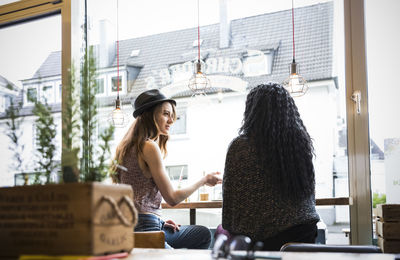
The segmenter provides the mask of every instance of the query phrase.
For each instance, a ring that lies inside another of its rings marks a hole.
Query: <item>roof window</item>
[[[140,49],[135,49],[137,50],[132,50],[131,54],[130,55],[131,57],[135,57],[139,56],[140,52]]]
[[[194,40],[192,46],[194,47],[198,47],[198,40]],[[200,47],[202,45],[203,41],[203,39],[200,39]]]

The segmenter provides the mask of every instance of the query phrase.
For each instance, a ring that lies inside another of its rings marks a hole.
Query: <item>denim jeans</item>
[[[135,231],[163,231],[165,234],[165,248],[176,248],[199,249],[208,249],[211,241],[211,234],[210,230],[206,227],[198,225],[187,225],[181,226],[179,231],[174,232],[171,228],[164,227],[164,221],[155,215],[151,214],[139,214],[138,222],[135,228]]]

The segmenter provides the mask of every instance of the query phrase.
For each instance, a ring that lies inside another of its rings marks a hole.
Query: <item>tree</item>
[[[22,163],[23,165],[23,159],[22,155],[24,150],[24,146],[21,142],[22,130],[20,127],[23,121],[23,117],[20,117],[20,111],[22,107],[22,102],[15,103],[14,99],[10,97],[10,106],[6,110],[6,115],[8,119],[6,122],[7,129],[6,130],[6,135],[10,138],[11,142],[10,146],[7,148],[14,153],[15,160],[12,167],[15,171],[23,173]],[[12,87],[9,83],[7,88]]]
[[[107,176],[108,168],[107,158],[110,158],[110,147],[109,143],[114,133],[114,126],[109,125],[104,132],[100,134],[100,141],[96,137],[96,133],[98,113],[97,114],[98,105],[96,101],[96,93],[98,93],[97,75],[96,60],[93,54],[93,48],[89,47],[83,57],[80,73],[81,73],[81,80],[80,84],[81,88],[80,102],[81,128],[82,152],[82,156],[80,166],[80,181],[86,182],[95,181],[102,181]]]
[[[54,171],[59,165],[55,160],[56,147],[55,142],[56,133],[57,133],[53,115],[50,107],[46,99],[43,104],[40,100],[36,100],[34,105],[33,114],[37,116],[37,118],[35,121],[36,136],[36,140],[38,156],[38,166],[36,169],[37,173],[35,177],[35,183],[37,184],[40,182],[39,177],[44,173],[46,179],[45,183],[47,184],[51,182],[51,175]]]
[[[63,182],[77,182],[79,178],[78,159],[79,147],[73,147],[73,140],[78,138],[76,137],[80,134],[79,115],[79,109],[77,99],[75,96],[76,87],[78,83],[75,77],[75,68],[72,66],[69,72],[68,83],[66,88],[63,87],[66,97],[63,102],[66,102],[62,115],[63,128],[63,136],[62,141],[63,145],[62,154],[62,160]]]

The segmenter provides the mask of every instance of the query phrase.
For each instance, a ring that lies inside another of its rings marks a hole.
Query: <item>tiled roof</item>
[[[0,88],[4,88],[9,90],[12,91],[19,91],[19,89],[15,84],[11,82],[7,79],[4,77],[0,75]]]
[[[250,87],[269,81],[281,82],[288,76],[290,63],[292,59],[292,35],[291,10],[282,11],[238,19],[231,21],[231,44],[229,48],[219,49],[219,24],[204,26],[200,28],[201,37],[204,41],[201,47],[203,53],[207,53],[211,57],[236,57],[250,49],[264,49],[272,46],[277,47],[273,63],[272,74],[255,77],[247,77],[243,79],[249,82]],[[300,74],[309,81],[313,81],[332,78],[333,52],[333,2],[327,2],[295,9],[295,28],[296,60],[300,65]],[[135,96],[145,88],[145,79],[152,75],[152,71],[167,68],[169,65],[191,60],[195,57],[197,49],[191,45],[197,38],[197,30],[193,28],[163,33],[120,41],[120,65],[138,66],[142,67],[130,95]],[[35,74],[33,78],[60,75],[61,67],[61,52],[52,52]],[[140,54],[135,57],[130,57],[132,50],[140,50]],[[116,66],[116,56],[110,67]]]
[[[61,51],[53,51],[42,64],[38,70],[34,74],[33,78],[38,78],[54,76],[62,74],[61,73]]]

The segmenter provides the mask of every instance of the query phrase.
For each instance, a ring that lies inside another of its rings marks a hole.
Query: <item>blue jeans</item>
[[[155,215],[151,214],[139,214],[138,222],[135,228],[135,231],[163,231],[165,234],[165,248],[176,248],[199,249],[208,249],[211,241],[211,234],[210,230],[206,227],[197,225],[189,225],[181,226],[179,231],[174,232],[171,228],[164,227],[164,221]]]

